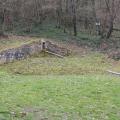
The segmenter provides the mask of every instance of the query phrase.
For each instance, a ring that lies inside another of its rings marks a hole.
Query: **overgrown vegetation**
[[[104,74],[104,73],[110,66],[110,65],[107,60],[103,55],[96,53],[88,53],[90,54],[86,56],[81,58],[81,56],[76,56],[68,57],[61,59],[53,56],[45,55],[44,54],[36,57],[32,57],[25,60],[19,61],[14,62],[16,63],[12,63],[4,65],[3,65],[2,69],[6,69],[9,72],[20,74],[39,75],[45,75],[49,74],[56,75],[67,75],[71,74],[76,75],[95,74],[99,73],[100,74]],[[45,56],[47,57],[44,57]]]

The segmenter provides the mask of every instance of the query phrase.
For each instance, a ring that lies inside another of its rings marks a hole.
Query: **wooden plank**
[[[120,76],[120,73],[109,70],[107,70],[107,72],[115,75]]]
[[[45,52],[56,56],[62,58],[64,58],[64,56],[54,53],[49,51],[45,51]]]

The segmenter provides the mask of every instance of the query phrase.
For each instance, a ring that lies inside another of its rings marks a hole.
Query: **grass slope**
[[[91,53],[83,57],[79,56],[75,56],[69,57],[62,59],[51,56],[47,56],[43,58],[42,55],[32,57],[26,60],[20,61],[13,63],[7,64],[3,66],[0,66],[0,102],[0,119],[9,120],[42,120],[46,119],[51,120],[119,120],[120,118],[120,93],[119,95],[120,89],[120,78],[118,77],[109,75],[105,72],[111,65],[104,55],[97,53]],[[26,115],[22,115],[21,113],[27,113]],[[15,113],[11,114],[8,113]]]
[[[27,44],[31,42],[39,40],[39,38],[33,37],[25,37],[19,36],[9,35],[8,38],[0,38],[0,51],[4,50],[18,47],[24,44]]]
[[[36,56],[27,59],[25,60],[19,61],[1,66],[0,69],[3,69],[9,72],[22,74],[27,75],[50,75],[48,74],[57,75],[69,75],[71,74],[76,75],[97,74],[104,74],[105,72],[111,65],[107,59],[106,60],[105,56],[99,53],[89,52],[89,54],[84,56],[71,56],[63,58],[63,59],[52,56],[46,55],[43,58],[44,54],[41,54],[35,57]]]

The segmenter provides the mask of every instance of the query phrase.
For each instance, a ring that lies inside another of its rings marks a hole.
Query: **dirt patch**
[[[35,120],[49,120],[47,113],[48,115],[48,111],[44,109],[36,108],[28,107],[24,109],[23,112],[24,113],[26,113],[26,116],[23,117],[26,117],[30,115],[32,115],[34,119]]]
[[[63,112],[60,113],[56,111],[56,112],[49,111],[46,109],[42,109],[35,107],[26,107],[28,108],[24,108],[23,111],[22,111],[18,113],[12,112],[13,113],[11,117],[14,119],[16,118],[25,119],[29,118],[31,115],[31,119],[36,120],[67,120],[71,119],[76,120],[80,119],[79,113],[73,113],[75,112],[71,113]]]
[[[8,35],[7,35],[2,32],[2,34],[0,31],[0,39],[4,38],[8,38]]]
[[[101,41],[100,47],[100,51],[102,51],[102,52],[107,54],[109,56],[107,57],[113,59],[117,61],[120,60],[120,40],[115,40],[113,39],[115,38],[111,38],[114,40],[107,40],[105,42],[105,39],[102,43]]]

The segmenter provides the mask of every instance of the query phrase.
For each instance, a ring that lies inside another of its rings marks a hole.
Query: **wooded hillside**
[[[37,26],[41,24],[45,24],[46,22],[53,23],[57,28],[61,28],[65,32],[66,32],[75,36],[77,36],[78,32],[80,31],[84,31],[91,34],[95,34],[99,35],[103,38],[110,38],[111,35],[113,31],[120,31],[119,27],[120,17],[119,13],[120,11],[120,1],[118,0],[0,0],[0,34],[2,35],[4,31],[11,31],[17,26],[21,26],[25,28],[24,31],[26,32],[30,32],[32,28],[32,26]]]

